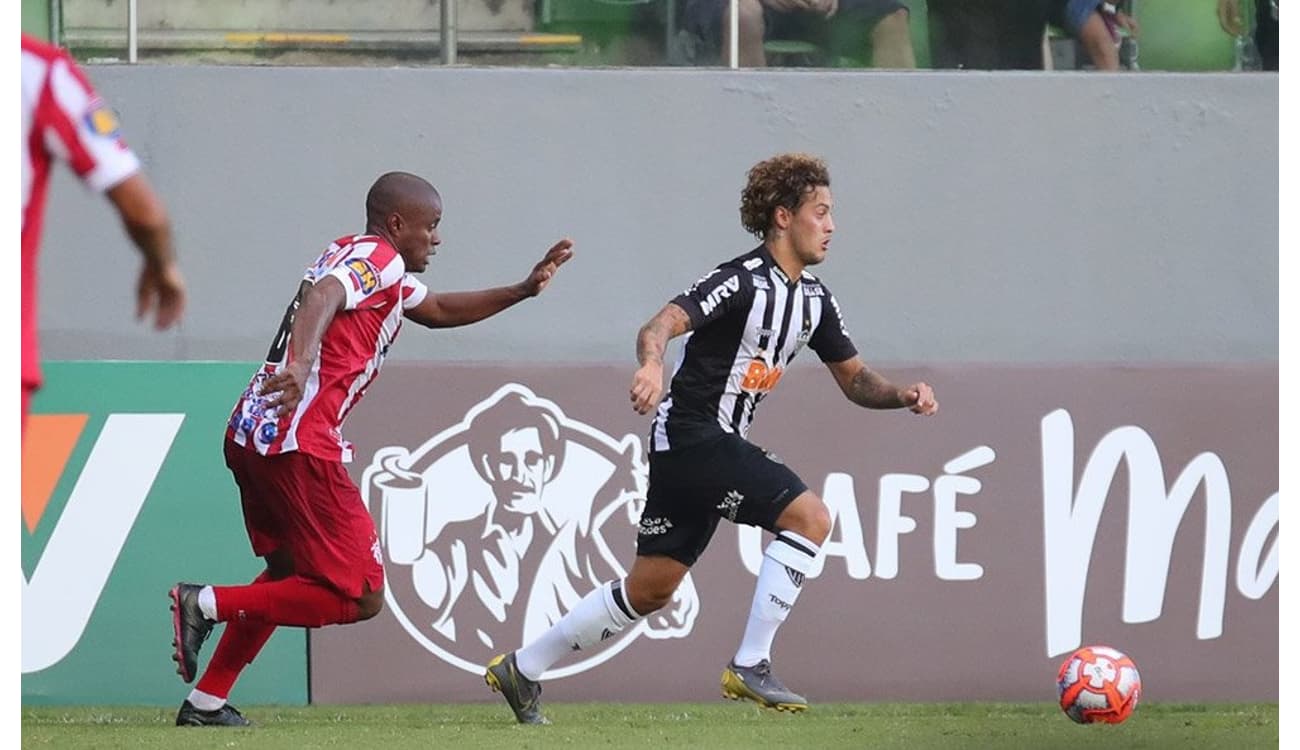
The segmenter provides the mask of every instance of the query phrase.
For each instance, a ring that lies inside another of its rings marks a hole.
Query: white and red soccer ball
[[[1075,650],[1061,665],[1057,678],[1059,705],[1069,718],[1079,723],[1102,722],[1116,724],[1124,721],[1131,715],[1139,701],[1141,693],[1141,679],[1134,661],[1122,652],[1106,646],[1094,645]]]

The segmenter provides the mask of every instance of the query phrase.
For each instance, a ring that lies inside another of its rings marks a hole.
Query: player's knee
[[[654,590],[643,592],[639,595],[630,595],[628,603],[638,614],[644,616],[659,610],[668,604],[672,598],[672,591]]]
[[[358,620],[367,620],[372,618],[379,614],[383,609],[384,602],[383,591],[382,590],[364,593],[357,601],[358,607]]]
[[[635,610],[637,614],[643,616],[655,612],[670,603],[678,585],[679,581],[652,581],[633,584],[630,580],[625,591],[630,606]]]
[[[809,519],[806,534],[807,538],[821,545],[829,535],[831,528],[832,520],[826,505],[818,498],[814,507],[809,514]]]
[[[294,567],[291,559],[287,558],[277,558],[269,556],[266,559],[266,574],[272,580],[279,581],[294,575]]]
[[[792,503],[777,521],[780,529],[792,531],[819,545],[823,543],[830,533],[832,521],[829,511],[820,498],[809,491]]]

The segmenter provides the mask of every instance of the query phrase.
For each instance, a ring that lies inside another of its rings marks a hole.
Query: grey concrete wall
[[[47,358],[258,358],[263,355],[303,266],[334,236],[361,230],[366,187],[382,171],[401,168],[429,177],[444,193],[444,245],[425,278],[438,291],[517,281],[554,239],[570,234],[578,253],[544,296],[476,326],[446,332],[405,331],[393,357],[410,360],[632,362],[635,331],[666,300],[714,265],[753,246],[738,224],[739,195],[748,166],[776,152],[799,149],[824,155],[832,169],[838,231],[828,259],[817,271],[840,298],[852,333],[869,360],[897,362],[1276,361],[1278,337],[1278,89],[1275,75],[1133,75],[603,70],[204,68],[94,67],[90,75],[123,116],[125,132],[169,202],[194,299],[183,332],[159,335],[130,319],[136,258],[104,202],[78,188],[63,172],[53,186],[40,289]]]

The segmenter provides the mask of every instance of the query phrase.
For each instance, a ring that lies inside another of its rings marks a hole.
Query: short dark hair
[[[434,186],[422,177],[406,172],[388,172],[377,178],[368,191],[365,206],[368,226],[383,226],[388,214],[402,209],[417,200],[421,201],[426,200],[431,196],[440,196]]]
[[[742,193],[740,209],[742,226],[758,238],[764,239],[771,227],[774,209],[782,205],[792,212],[797,211],[803,200],[820,186],[830,187],[829,170],[824,161],[817,157],[804,153],[786,153],[761,161],[749,170],[747,183]]]

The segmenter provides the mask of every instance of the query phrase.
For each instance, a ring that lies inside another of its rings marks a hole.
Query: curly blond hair
[[[740,209],[742,226],[758,238],[764,239],[771,228],[774,210],[782,205],[792,212],[796,211],[804,199],[819,186],[830,186],[829,170],[824,161],[807,153],[787,153],[772,157],[756,164],[748,172],[746,186],[742,192]]]

